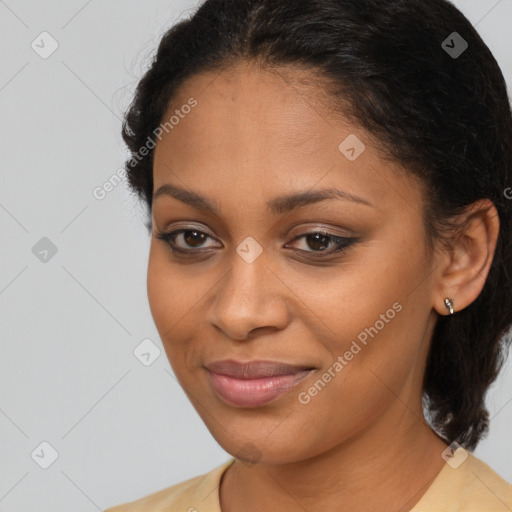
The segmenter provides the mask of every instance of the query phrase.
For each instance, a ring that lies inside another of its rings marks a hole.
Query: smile
[[[211,364],[207,366],[210,384],[218,396],[224,401],[230,405],[243,408],[255,408],[266,404],[290,391],[309,375],[315,369],[306,367],[294,366],[276,362],[258,361],[247,363],[240,363],[230,360]]]

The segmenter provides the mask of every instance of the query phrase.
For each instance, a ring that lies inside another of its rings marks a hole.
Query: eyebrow
[[[326,188],[318,190],[299,192],[290,195],[278,197],[266,203],[268,209],[275,214],[283,214],[302,207],[322,201],[332,199],[337,199],[349,201],[369,206],[375,208],[375,206],[365,199],[353,194],[334,188]],[[219,215],[219,206],[208,199],[194,192],[169,184],[164,184],[153,194],[152,199],[154,200],[161,196],[171,196],[180,201],[198,210],[217,215]]]

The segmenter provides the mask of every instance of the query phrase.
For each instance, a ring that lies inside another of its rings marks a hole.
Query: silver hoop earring
[[[452,298],[445,298],[444,300],[446,307],[449,311],[450,315],[453,315],[454,313],[453,305],[454,303],[454,299]]]

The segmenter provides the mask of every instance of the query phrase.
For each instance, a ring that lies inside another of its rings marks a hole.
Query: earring
[[[446,307],[449,311],[450,315],[453,315],[454,313],[453,305],[454,303],[454,299],[452,298],[445,298],[444,300]]]

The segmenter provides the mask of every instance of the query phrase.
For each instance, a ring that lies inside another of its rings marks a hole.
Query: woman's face
[[[426,245],[422,217],[423,198],[416,181],[398,172],[392,163],[382,160],[366,133],[323,105],[317,89],[304,83],[305,72],[270,73],[246,64],[227,71],[196,76],[181,88],[164,120],[176,115],[155,148],[153,226],[148,272],[148,295],[152,314],[175,375],[213,436],[226,451],[241,458],[271,463],[295,462],[320,454],[370,433],[382,443],[398,426],[421,421],[421,383],[429,343],[436,316],[435,258],[430,261]],[[241,363],[259,361],[283,363],[299,367],[292,369],[252,366],[253,373],[243,373],[244,367],[219,364],[213,373],[206,368],[225,359]],[[158,239],[155,234],[183,230],[172,239]],[[338,191],[324,196],[313,196],[327,189]],[[172,252],[170,242],[181,252]]]

